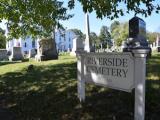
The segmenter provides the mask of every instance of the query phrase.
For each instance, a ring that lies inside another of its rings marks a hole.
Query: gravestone
[[[35,57],[36,60],[39,61],[50,60],[54,59],[58,59],[58,55],[55,42],[52,38],[47,38],[45,39],[41,39],[39,42],[39,48],[37,50],[37,55]]]
[[[73,46],[72,50],[70,54],[72,56],[76,56],[76,51],[83,51],[84,49],[84,47],[82,39],[79,37],[77,37],[73,39]]]
[[[158,35],[156,41],[156,46],[160,46],[160,37]]]
[[[131,43],[133,46],[137,46],[138,43],[139,45],[144,47],[148,47],[148,43],[146,37],[146,23],[142,19],[137,17],[133,17],[133,18],[129,20],[129,38],[133,38],[132,40],[130,39],[129,43],[130,41],[130,45]]]
[[[157,48],[157,52],[160,52],[160,46],[158,47]]]
[[[0,61],[3,60],[8,60],[7,51],[6,49],[0,49]]]
[[[22,52],[21,47],[13,47],[11,53],[10,57],[9,55],[9,59],[10,61],[23,60],[24,59],[23,56]]]
[[[30,49],[29,52],[28,58],[32,58],[35,57],[36,53],[37,55],[36,49]]]
[[[157,52],[160,52],[160,37],[158,35],[156,41],[156,46]]]
[[[133,48],[134,49],[138,49],[136,48],[143,49],[148,49],[149,51],[147,55],[147,58],[151,57],[151,53],[152,51],[150,47],[149,46],[148,42],[146,38],[146,24],[144,20],[138,17],[133,17],[133,18],[129,20],[129,37],[126,42],[126,48],[123,49],[123,52],[131,52]]]
[[[137,17],[133,17],[133,18],[129,20],[129,37],[125,43],[125,48],[124,46],[123,52],[127,52],[132,51],[133,48],[143,48],[147,49],[145,48],[149,49],[148,44],[146,37],[146,23],[141,18]]]

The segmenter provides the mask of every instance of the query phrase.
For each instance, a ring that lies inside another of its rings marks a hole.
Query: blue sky
[[[75,10],[69,11],[74,14],[74,17],[66,21],[62,22],[63,25],[69,29],[73,28],[77,28],[79,29],[83,32],[85,32],[84,30],[85,20],[85,16],[84,18],[85,14],[83,12],[82,7],[79,2],[76,2],[76,5],[74,9]],[[106,18],[101,19],[97,19],[96,16],[95,12],[91,12],[93,13],[89,14],[90,27],[90,31],[95,32],[98,34],[99,34],[100,29],[102,25],[104,25],[109,27],[114,20],[112,20],[112,21]],[[146,23],[146,27],[148,31],[155,32],[160,32],[160,14],[153,13],[152,15],[146,18],[141,15],[138,15],[138,17],[142,18]],[[119,18],[120,19],[114,19],[119,21],[122,22],[129,21],[129,19],[130,19],[135,15],[133,14],[126,14],[126,15]]]
[[[84,18],[85,15],[82,9],[82,7],[79,2],[76,2],[75,8],[72,10],[68,12],[75,15],[74,16],[74,17],[66,21],[61,22],[65,28],[66,27],[68,29],[76,28],[81,30],[84,34],[85,30],[84,32],[85,21],[84,23],[85,20],[85,16]],[[94,11],[93,13],[89,14],[90,27],[90,31],[93,32],[97,32],[95,33],[99,34],[100,29],[102,25],[108,26],[109,27],[114,20],[112,21],[106,18],[103,18],[103,20],[99,19],[96,18],[96,15]],[[138,16],[141,18],[146,22],[146,26],[147,30],[153,32],[157,31],[160,32],[160,14],[157,14],[153,13],[152,16],[150,16],[146,18],[140,15]],[[133,14],[126,14],[125,16],[118,18],[120,19],[114,19],[119,21],[122,22],[129,21],[129,19],[130,19],[135,15]],[[65,7],[67,4],[68,0],[64,0]],[[4,28],[4,25],[1,24],[0,27]],[[160,5],[160,0],[159,3]]]

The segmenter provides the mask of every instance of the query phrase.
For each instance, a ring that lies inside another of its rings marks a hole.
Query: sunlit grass
[[[150,80],[160,80],[160,54],[154,54],[151,59],[147,60],[147,79]]]
[[[134,90],[132,93],[128,93],[107,88],[93,85],[86,84],[86,99],[85,103],[81,104],[80,103],[77,96],[77,77],[76,58],[65,55],[66,56],[60,56],[58,60],[53,60],[42,62],[35,62],[33,59],[27,62],[9,63],[0,63],[0,98],[4,98],[3,99],[3,105],[0,100],[0,105],[5,108],[14,113],[16,117],[16,120],[94,120],[133,120],[134,116]],[[146,92],[146,120],[159,120],[160,114],[160,103],[159,105],[160,97],[160,54],[154,54],[151,59],[147,60],[147,69]],[[29,71],[27,69],[30,64],[34,65],[34,69]]]
[[[26,62],[19,62],[21,61],[15,62],[10,62],[8,61],[4,62],[0,62],[0,75],[2,75],[8,72],[16,72],[21,71],[26,68],[31,64],[35,65],[36,66],[43,66],[48,65],[61,64],[65,62],[67,63],[65,64],[70,63],[77,60],[76,59],[75,57],[67,56],[63,57],[65,56],[59,56],[59,59],[57,60],[53,60],[55,61],[51,60],[47,61],[37,62],[35,60],[31,59],[30,61]],[[47,69],[45,66],[44,69]]]

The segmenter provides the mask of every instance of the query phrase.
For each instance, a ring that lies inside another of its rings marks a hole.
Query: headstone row
[[[5,49],[0,49],[0,61],[4,60],[8,60],[7,50]]]

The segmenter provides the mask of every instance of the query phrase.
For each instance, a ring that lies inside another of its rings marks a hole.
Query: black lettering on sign
[[[123,59],[123,67],[128,67],[128,59]]]
[[[121,77],[126,78],[128,70],[129,69],[119,69],[107,67],[102,67],[90,66],[86,66],[86,70],[87,74],[91,74],[92,73],[104,75],[116,77]]]
[[[91,65],[97,65],[96,58],[94,57],[87,57],[86,62],[86,64]]]

